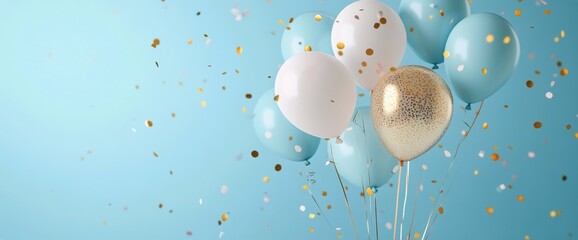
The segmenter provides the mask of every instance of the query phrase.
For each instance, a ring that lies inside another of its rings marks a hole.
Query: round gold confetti
[[[577,140],[578,138],[578,132],[575,132],[574,135]]]
[[[293,136],[289,136],[288,139],[290,141],[294,140],[293,139]]]
[[[557,61],[556,65],[558,66],[556,67],[562,67],[562,65],[563,65],[561,61]]]
[[[482,72],[483,75],[487,75],[488,71],[486,68],[482,68],[481,72]]]
[[[332,209],[332,205],[328,204],[330,205],[327,205],[327,209],[330,210]]]
[[[359,74],[363,74],[363,70],[359,69],[358,72]]]
[[[559,38],[558,37],[554,37],[554,42],[557,43],[559,42]]]
[[[379,21],[381,25],[382,24],[386,24],[387,23],[387,19],[383,17],[381,17]]]
[[[376,30],[377,29],[379,28],[381,24],[376,22],[376,24],[375,22],[373,26]]]
[[[569,72],[567,68],[563,68],[562,70],[561,68],[560,75],[562,76],[566,76]]]
[[[565,126],[567,130],[570,130],[572,126],[570,125],[572,124],[568,124]]]
[[[537,75],[540,75],[541,73],[541,71],[540,70],[536,70],[533,72]]]
[[[488,34],[486,37],[486,42],[488,43],[492,43],[494,41],[494,37],[493,34]]]
[[[373,49],[369,48],[367,49],[366,50],[366,55],[370,56],[373,55],[374,52]]]
[[[228,220],[228,214],[224,213],[221,215],[221,219],[224,223],[225,222]]]
[[[289,23],[293,23],[294,19],[292,16],[289,20]]]
[[[446,49],[443,53],[444,58],[448,58],[450,56],[450,52],[447,50]]]
[[[499,154],[495,153],[492,153],[490,157],[491,160],[494,161],[498,161],[500,158]]]
[[[443,207],[439,207],[438,210],[439,214],[443,214],[444,212],[444,208]]]
[[[155,152],[153,152],[153,156],[156,158],[158,158],[158,154]]]
[[[529,235],[525,235],[524,238],[524,240],[531,240]]]
[[[532,80],[528,80],[526,81],[526,85],[528,88],[532,88],[534,85],[533,81]]]
[[[314,228],[310,227],[309,227],[308,231],[312,233],[313,231],[314,233]]]
[[[198,88],[197,91],[200,95],[201,94],[203,93],[203,88]]]
[[[160,40],[157,38],[156,37],[153,41],[153,44],[152,42],[151,47],[156,48],[159,44],[160,46]]]
[[[308,52],[312,51],[312,49],[310,45],[306,45],[304,48],[304,51]]]
[[[341,50],[344,49],[345,45],[343,42],[338,42],[336,45],[337,48]]]
[[[366,194],[370,196],[372,196],[374,193],[373,189],[369,187],[367,188],[366,189]]]
[[[484,130],[488,128],[488,123],[486,122],[484,122],[482,126]]]
[[[545,15],[549,15],[551,12],[551,10],[549,9],[545,9],[544,12]]]
[[[327,196],[327,192],[325,191],[323,191],[322,194],[323,197],[326,197]]]
[[[368,64],[364,61],[362,61],[361,64],[362,67],[366,67],[367,65]]]
[[[150,127],[148,128],[153,127],[153,122],[150,120],[146,120],[145,122],[145,126]]]
[[[439,11],[440,16],[442,16],[442,18],[445,14],[446,13],[442,10]]]
[[[274,169],[276,169],[274,170],[278,172],[282,170],[282,165],[280,164],[276,164]]]
[[[417,239],[419,239],[421,235],[419,232],[415,232],[414,234],[414,238]]]
[[[494,208],[492,207],[488,207],[486,210],[487,213],[489,214],[493,214],[494,212]]]
[[[191,40],[190,38],[187,42],[187,44],[191,45],[193,42],[192,38]]]
[[[560,35],[562,38],[565,38],[565,31],[563,30],[561,30]]]
[[[312,213],[310,213],[309,216],[310,219],[314,219],[316,215]]]
[[[534,128],[539,129],[542,127],[542,123],[538,121],[533,124]]]
[[[283,20],[279,20],[278,23],[280,25],[284,25],[284,21]]]
[[[551,215],[549,216],[553,218],[557,216],[557,212],[553,210],[552,210],[549,215]]]
[[[236,54],[239,55],[241,55],[243,51],[243,48],[239,46],[237,46],[236,50]]]
[[[342,51],[338,51],[338,55],[341,56],[343,56],[343,52]]]
[[[201,101],[200,105],[202,106],[200,107],[206,107],[206,101],[202,100],[204,101]]]
[[[255,150],[254,149],[251,153],[251,155],[253,158],[257,158],[259,156],[259,152]]]
[[[245,93],[245,98],[250,99],[252,98],[252,94],[251,93],[247,93],[246,95]]]
[[[477,175],[479,174],[479,171],[478,170],[474,170],[474,175],[478,176]]]
[[[521,16],[522,13],[520,9],[516,9],[514,12],[515,16]]]
[[[410,27],[409,32],[414,32],[414,28],[412,27]]]
[[[302,186],[302,189],[306,191],[309,189],[309,186],[305,184],[305,185]]]
[[[316,15],[315,15],[314,19],[317,21],[321,21],[322,20],[322,16],[318,14]]]
[[[524,202],[525,199],[523,195],[518,195],[517,197],[517,201],[520,202]]]
[[[262,180],[264,183],[268,183],[270,180],[268,176],[264,176],[262,179]]]
[[[511,40],[509,36],[505,36],[503,40],[504,45],[505,44],[509,44]]]

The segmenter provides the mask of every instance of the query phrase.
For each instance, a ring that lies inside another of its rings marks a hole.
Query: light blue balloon
[[[331,43],[331,33],[335,17],[332,16],[326,13],[316,12],[312,12],[301,15],[293,20],[284,31],[281,44],[283,57],[286,60],[299,53],[304,52],[306,46],[310,46],[312,51],[320,51],[333,56],[333,53]]]
[[[328,141],[328,149],[329,155],[333,160],[341,176],[352,184],[358,187],[365,187],[378,188],[385,184],[393,175],[392,171],[399,163],[385,148],[378,136],[371,119],[369,107],[358,108],[355,113],[349,129],[345,130],[340,136],[343,142],[338,144],[334,141]]]
[[[470,106],[471,103],[476,103],[489,97],[503,86],[510,77],[517,66],[520,54],[520,44],[516,33],[508,21],[502,17],[491,13],[481,13],[469,16],[458,24],[451,33],[446,44],[446,71],[458,96]]]
[[[470,14],[470,7],[466,0],[402,0],[400,6],[400,10],[399,14],[406,28],[407,38],[410,45],[417,55],[423,60],[434,65],[434,69],[437,69],[437,64],[444,62],[443,54],[448,37],[455,25]]]
[[[284,116],[281,112],[274,98],[275,97],[274,88],[264,94],[259,100],[255,107],[253,121],[254,129],[258,137],[267,148],[281,157],[294,161],[306,161],[314,155],[318,148],[320,139],[303,132],[292,125]]]

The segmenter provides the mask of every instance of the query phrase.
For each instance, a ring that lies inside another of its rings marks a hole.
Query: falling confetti
[[[553,97],[553,93],[551,92],[547,92],[545,95],[547,99],[552,99]]]
[[[229,189],[226,185],[222,185],[220,189],[220,191],[222,194],[226,194],[229,190]]]
[[[529,152],[528,155],[529,158],[534,158],[535,157],[535,153],[533,152]]]
[[[241,46],[237,46],[236,50],[236,54],[239,55],[241,55],[243,51],[243,48]]]
[[[392,223],[388,222],[385,224],[385,227],[389,230],[391,230],[392,226]]]
[[[300,211],[302,212],[306,211],[306,207],[303,205],[302,204],[299,208]]]
[[[152,41],[154,42],[150,45],[154,48],[156,48],[159,44],[160,46],[160,40],[157,38],[156,38]]]
[[[480,151],[478,154],[478,155],[480,158],[484,158],[485,154],[485,152],[484,151]]]
[[[492,207],[488,207],[486,210],[487,213],[489,214],[493,214],[494,212],[494,208]]]
[[[235,4],[230,11],[233,16],[234,16],[236,21],[242,21],[243,17],[247,16],[250,12],[251,11],[247,10],[241,11]]]
[[[447,150],[445,150],[444,153],[445,157],[449,157],[447,158],[451,157],[451,152]]]
[[[146,120],[145,122],[145,126],[149,127],[149,128],[153,127],[153,122],[150,120]]]
[[[500,157],[497,153],[492,153],[491,157],[490,157],[492,161],[497,161],[501,158]]]
[[[251,153],[251,155],[254,159],[255,158],[259,157],[259,152],[255,150],[254,149]]]
[[[518,202],[524,202],[525,199],[523,195],[518,195],[516,199],[517,199]]]
[[[262,180],[264,183],[268,183],[270,180],[268,176],[264,176]]]
[[[274,170],[278,172],[282,170],[282,165],[280,164],[276,164],[274,169],[276,169]]]
[[[536,122],[534,122],[533,126],[535,127],[533,128],[540,129],[542,127],[542,123],[538,121]]]

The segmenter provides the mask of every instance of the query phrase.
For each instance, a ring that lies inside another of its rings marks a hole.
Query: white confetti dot
[[[548,92],[545,94],[546,98],[551,99],[552,99],[553,95],[553,93],[552,92]]]
[[[272,136],[272,132],[270,131],[266,131],[264,134],[265,138],[270,139]]]
[[[220,231],[219,236],[219,238],[222,238],[224,236],[224,232],[222,231]]]
[[[535,157],[535,153],[533,152],[529,152],[528,155],[529,158],[534,158]]]
[[[303,212],[307,209],[306,208],[304,205],[301,205],[299,208],[300,211]]]
[[[389,222],[388,221],[385,225],[385,227],[389,230],[391,230],[392,226],[393,225]]]
[[[263,198],[263,200],[265,203],[269,203],[270,202],[270,198],[268,194],[265,194]]]
[[[498,192],[500,192],[506,189],[506,186],[504,184],[502,184],[500,185],[496,188],[497,193]]]
[[[206,45],[210,45],[211,43],[211,39],[210,38],[206,40],[205,43]]]
[[[226,185],[222,185],[220,191],[222,194],[226,194],[229,190],[227,186]]]
[[[399,169],[400,168],[398,164],[397,166],[396,166],[392,169],[392,173],[396,173]]]
[[[555,81],[553,81],[555,80],[551,81],[550,86],[553,87],[555,86]]]
[[[426,171],[427,169],[428,171],[428,166],[426,164],[422,164],[422,170]]]
[[[480,151],[478,154],[478,155],[480,158],[484,158],[485,154],[485,152],[484,151]]]
[[[444,153],[445,156],[449,158],[450,156],[451,158],[451,153],[447,150],[445,150]]]
[[[294,147],[295,151],[299,153],[302,152],[302,149],[300,145],[295,145]]]
[[[462,130],[461,133],[461,135],[465,137],[467,133],[466,130]]]
[[[203,199],[201,198],[199,198],[199,205],[202,205],[203,203]]]
[[[457,67],[457,71],[462,72],[464,69],[464,65],[460,65]]]
[[[131,128],[131,131],[134,133],[136,133],[136,129],[135,128]]]
[[[419,190],[422,191],[423,191],[424,187],[423,184],[420,184],[419,186]]]

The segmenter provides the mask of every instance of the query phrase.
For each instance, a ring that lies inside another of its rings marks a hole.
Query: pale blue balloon
[[[255,107],[253,121],[254,129],[258,137],[267,148],[276,154],[284,158],[294,161],[306,161],[314,155],[318,148],[320,139],[303,132],[292,125],[284,116],[279,109],[274,97],[275,97],[274,88],[264,94],[259,100]]]
[[[517,34],[508,21],[501,16],[491,13],[481,13],[469,16],[458,24],[451,33],[446,44],[446,53],[447,57],[445,60],[446,71],[458,96],[469,105],[486,99],[502,87],[507,81],[513,73],[518,63],[520,52],[520,45]]]
[[[358,187],[365,187],[378,188],[385,184],[393,175],[392,171],[399,163],[385,148],[378,136],[371,119],[369,106],[357,109],[355,113],[349,129],[345,130],[340,136],[342,143],[337,143],[334,141],[328,141],[328,150],[330,158],[332,158],[341,176],[352,184]]]
[[[326,13],[318,12],[310,12],[299,16],[292,21],[284,31],[281,44],[283,57],[286,60],[297,54],[305,51],[306,46],[310,46],[312,51],[318,51],[326,53],[333,56],[332,46],[331,45],[331,33],[335,17],[332,16]]]
[[[399,14],[406,28],[408,42],[417,55],[423,60],[434,65],[434,69],[437,69],[437,64],[444,62],[443,54],[448,37],[455,25],[470,14],[470,7],[466,0],[402,0],[400,4],[400,9]]]

